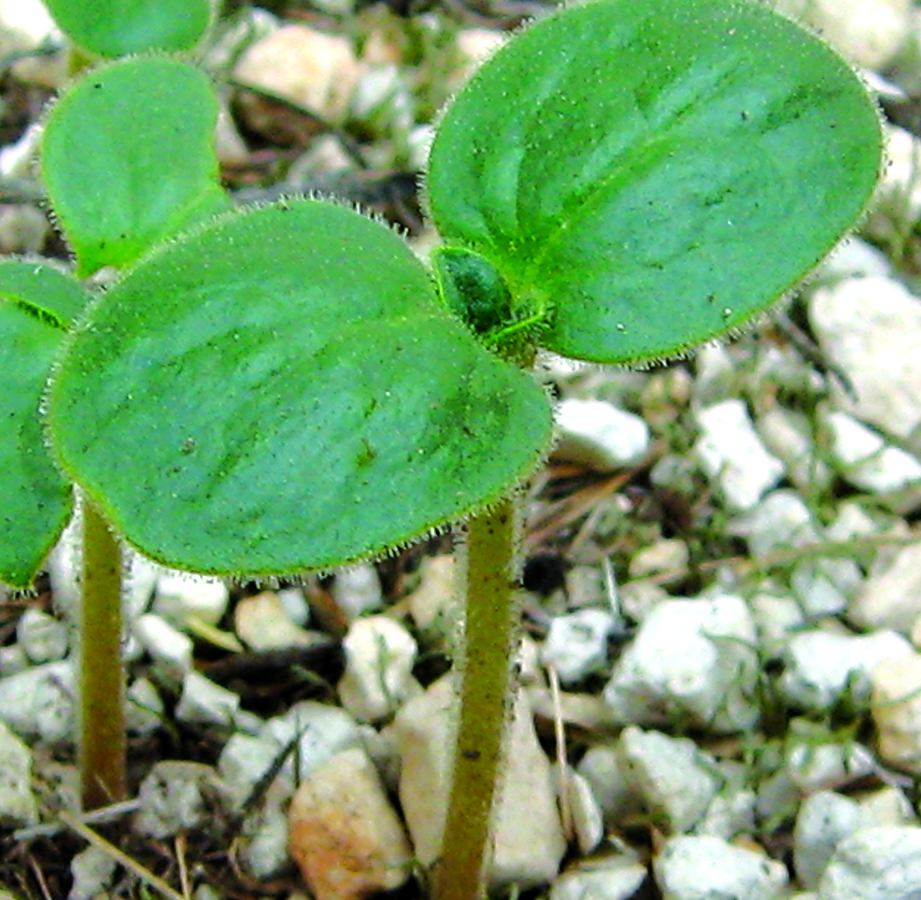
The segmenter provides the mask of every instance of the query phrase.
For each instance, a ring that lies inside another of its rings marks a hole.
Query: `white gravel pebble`
[[[653,862],[655,878],[664,900],[713,900],[717,898],[736,900],[780,900],[787,883],[787,873],[784,865],[752,850],[732,845],[722,839],[711,836],[678,836],[668,840]]]
[[[770,488],[774,487],[784,474],[783,463],[767,451],[756,432],[744,401],[731,399],[697,411],[696,417],[701,434],[694,446],[694,452],[704,472],[721,493],[728,508],[734,511],[743,511],[753,508]]]
[[[648,452],[650,443],[649,427],[643,419],[602,400],[586,400],[567,398],[558,405],[556,423],[559,440],[553,451],[553,457],[600,471],[606,471],[638,465]]]
[[[631,558],[628,571],[630,578],[635,579],[682,569],[688,564],[689,556],[689,548],[683,540],[673,538],[660,540],[640,550]]]
[[[186,673],[183,679],[182,694],[175,710],[176,718],[180,721],[190,724],[228,726],[234,724],[240,704],[239,695],[215,683],[193,669]]]
[[[697,468],[694,462],[684,454],[669,453],[665,452],[655,463],[650,470],[649,476],[651,481],[655,486],[673,491],[679,494],[692,494],[697,488],[696,476]]]
[[[777,6],[782,10],[803,21],[823,35],[836,49],[853,62],[872,70],[882,70],[898,52],[904,43],[909,30],[912,0],[782,0]]]
[[[887,660],[878,665],[872,675],[872,692],[871,711],[878,735],[878,752],[885,762],[917,775],[921,774],[921,654],[913,653],[909,655]]]
[[[123,553],[124,574],[123,579],[123,614],[130,622],[148,609],[155,592],[158,579],[164,574],[164,568],[130,548],[124,548]]]
[[[359,79],[360,69],[351,41],[345,37],[321,32],[299,22],[285,25],[249,45],[239,58],[233,71],[235,78],[318,112],[326,118],[338,122],[345,113],[349,99]]]
[[[582,864],[565,872],[554,881],[550,891],[550,900],[631,900],[647,879],[648,874],[646,866],[629,857],[616,857]]]
[[[855,399],[831,378],[830,383],[836,407],[897,437],[907,437],[921,422],[921,356],[918,352],[918,343],[921,332],[921,303],[905,286],[893,280],[881,278],[860,278],[842,282],[836,286],[817,289],[810,300],[810,319],[824,353],[830,361],[842,369],[853,386]]]
[[[161,726],[164,710],[163,702],[154,684],[146,678],[138,678],[132,683],[127,692],[126,724],[130,733],[137,735],[149,734]]]
[[[353,622],[342,644],[345,657],[345,670],[336,688],[342,705],[360,722],[378,722],[392,715],[406,699],[422,690],[411,674],[417,652],[417,643],[403,625],[388,616],[379,615],[362,618]]]
[[[588,781],[571,767],[566,767],[566,788],[572,826],[579,852],[583,855],[588,855],[598,847],[604,835],[604,823],[603,812]],[[553,781],[560,786],[560,769],[556,764],[553,768]],[[562,795],[560,801],[562,805]]]
[[[830,411],[822,419],[830,434],[829,449],[836,466],[846,481],[862,490],[878,493],[899,491],[909,486],[917,487],[921,479],[921,461],[904,451],[887,443],[882,436],[851,416],[843,412]],[[913,492],[908,499],[901,501],[908,509],[917,501],[917,492]]]
[[[139,643],[155,662],[164,668],[166,672],[176,677],[180,677],[192,670],[193,643],[190,637],[159,615],[152,613],[147,613],[138,617],[134,623],[132,630]]]
[[[21,616],[16,629],[17,640],[32,663],[39,664],[63,659],[68,650],[68,636],[66,624],[45,612],[34,607],[29,607]]]
[[[278,742],[267,736],[260,737],[236,732],[224,744],[217,762],[217,771],[228,786],[228,803],[232,811],[239,812],[257,784],[266,774],[282,753],[283,749]],[[294,789],[293,780],[289,780],[290,792]]]
[[[72,661],[68,659],[49,663],[34,667],[4,678],[0,687],[0,721],[4,722],[15,732],[26,740],[40,740],[51,743],[74,740],[76,681]]]
[[[915,623],[921,616],[921,542],[899,548],[893,556],[881,554],[871,568],[869,576],[849,605],[847,611],[847,618],[857,626],[864,629],[889,628],[909,635]]]
[[[358,564],[347,569],[337,572],[331,592],[341,610],[352,620],[381,608],[383,604],[383,596],[379,576],[374,566],[367,564]]]
[[[627,816],[640,811],[641,801],[624,772],[623,763],[619,746],[614,744],[603,744],[591,747],[587,750],[577,767],[577,771],[592,788],[593,794],[600,806],[606,823],[616,828]]]
[[[800,630],[805,620],[801,607],[795,598],[777,589],[771,590],[770,584],[766,586],[748,600],[756,626],[762,651],[767,658],[784,647],[792,634]]]
[[[105,895],[105,890],[109,887],[117,862],[108,850],[91,845],[74,855],[70,865],[73,881],[67,900],[92,900]]]
[[[30,662],[23,648],[18,643],[0,647],[0,678],[5,678],[9,676],[25,670],[30,666]]]
[[[733,784],[727,784],[711,802],[704,816],[698,823],[694,830],[695,834],[716,836],[729,840],[741,835],[756,833],[756,813],[757,795],[755,791]]]
[[[32,754],[30,748],[9,728],[0,722],[0,828],[17,828],[37,824],[39,816],[36,799],[32,791]]]
[[[324,639],[323,636],[306,630],[292,621],[279,597],[274,592],[266,591],[257,595],[243,598],[237,604],[234,611],[234,625],[236,634],[250,649],[258,652],[262,651],[281,650],[296,647],[309,647]]]
[[[779,345],[773,342],[762,342],[753,347],[755,355],[753,371],[749,371],[749,365],[736,366],[740,373],[747,376],[745,383],[748,392],[756,398],[765,395],[771,399],[759,412],[755,422],[756,428],[763,437],[762,414],[785,409],[779,405],[775,406],[774,402],[779,392],[786,397],[808,398],[824,396],[827,390],[823,377],[800,353],[792,344]],[[808,429],[804,433],[808,438],[812,431]]]
[[[138,792],[139,810],[133,821],[133,827],[139,834],[158,839],[171,836],[179,832],[195,828],[205,823],[218,805],[222,787],[213,767],[203,764],[189,761],[167,760],[156,763],[144,779]]]
[[[658,827],[668,833],[674,834],[691,831],[702,818],[721,786],[721,780],[715,773],[717,769],[715,760],[707,758],[691,739],[673,738],[656,731],[644,731],[631,725],[623,730],[619,742],[622,770],[627,781]]]
[[[800,720],[792,720],[786,740],[788,745],[773,775],[763,780],[759,785],[756,809],[762,820],[794,815],[803,797],[821,790],[836,789],[878,772],[879,767],[874,755],[865,747],[850,740],[843,743],[830,742],[826,733],[824,743],[821,734],[816,734],[814,726],[800,724]]]
[[[162,616],[178,627],[182,628],[190,618],[194,617],[210,625],[217,625],[226,610],[229,597],[229,591],[225,583],[218,578],[192,575],[167,570],[157,578],[153,611]]]
[[[859,828],[863,819],[863,813],[860,806],[855,800],[832,791],[819,791],[805,799],[797,815],[794,831],[794,866],[797,877],[802,886],[814,891],[838,842]]]
[[[567,685],[579,682],[605,665],[607,661],[607,639],[614,632],[616,624],[614,616],[610,612],[600,609],[586,608],[564,615],[554,617],[551,621],[547,636],[541,648],[540,658],[544,665],[553,664],[562,684]]]
[[[617,720],[624,724],[653,725],[672,725],[677,718],[688,723],[725,733],[748,729],[758,720],[759,712],[753,700],[758,665],[754,622],[746,603],[739,597],[729,594],[706,598],[665,600],[654,607],[641,624],[637,634],[616,663],[603,695]]]
[[[732,521],[731,533],[746,537],[753,556],[765,556],[773,552],[789,551],[821,541],[823,536],[814,516],[797,492],[787,489],[780,489],[769,493],[756,508]],[[844,611],[849,601],[861,584],[861,572],[853,560],[833,557],[816,559],[808,557],[793,563],[790,574],[790,587],[808,616],[835,615]]]
[[[47,568],[51,585],[55,608],[72,621],[76,621],[79,614],[80,595],[79,580],[82,515],[78,508],[63,532],[57,543],[48,556],[45,564]]]
[[[804,414],[776,406],[759,417],[756,426],[768,450],[782,460],[790,479],[798,490],[809,493],[828,489],[835,474],[817,451],[810,422]]]
[[[918,824],[918,818],[909,799],[902,790],[894,786],[887,786],[868,793],[862,793],[855,798],[859,804],[863,813],[863,820],[865,825],[895,825]]]
[[[310,607],[301,588],[287,588],[275,592],[289,618],[297,625],[306,626],[310,619]]]
[[[692,386],[693,402],[700,407],[707,407],[738,395],[740,380],[737,365],[725,344],[715,342],[702,346],[695,355],[695,378]]]
[[[0,48],[4,54],[19,50],[34,50],[44,41],[59,36],[60,32],[43,3],[38,0],[4,0],[0,5]]]
[[[851,701],[859,705],[869,700],[872,671],[884,660],[913,654],[913,649],[908,640],[896,632],[884,630],[865,635],[847,635],[817,629],[792,635],[780,657],[784,668],[778,683],[779,693],[789,705],[807,712],[823,713],[844,698],[845,692],[849,693]]]
[[[356,744],[361,741],[361,731],[355,719],[344,709],[315,701],[302,701],[295,704],[282,715],[268,720],[258,735],[275,741],[279,749],[287,747],[292,741],[297,741],[297,752],[289,757],[281,772],[286,778],[295,780],[297,774],[301,779],[336,753]],[[299,768],[295,774],[295,757]]]
[[[262,881],[272,880],[288,874],[293,867],[289,846],[288,802],[294,791],[280,786],[276,780],[269,787],[257,806],[247,812],[240,829],[242,838],[240,852],[241,858],[247,870],[253,877]]]
[[[917,177],[917,167],[921,151],[921,140],[912,132],[887,121],[884,125],[884,137],[886,144],[886,164],[871,207],[866,230],[868,235],[890,239],[908,222],[915,221],[921,214],[921,184]],[[921,18],[915,13],[914,41],[916,55],[921,45]],[[903,68],[902,72],[917,83],[919,76],[916,63],[912,62],[908,68]],[[897,281],[897,275],[890,266],[890,271],[874,273],[891,281]]]
[[[786,771],[801,794],[808,794],[821,789],[843,785],[878,771],[878,765],[872,753],[861,744],[848,740],[841,743],[834,742],[822,743],[814,738],[797,739],[794,732],[788,735],[788,744],[785,762]]]
[[[813,515],[798,493],[789,489],[778,489],[768,494],[756,508],[742,515],[734,517],[731,523],[731,533],[745,538],[753,555],[764,556],[778,549],[799,547],[819,540],[819,531]]]
[[[832,254],[821,263],[817,272],[817,279],[823,282],[839,282],[847,278],[876,276],[889,277],[893,272],[893,266],[884,252],[858,237],[851,236],[836,247]]]
[[[921,900],[921,827],[876,826],[861,829],[842,839],[837,845],[819,883],[818,900]]]

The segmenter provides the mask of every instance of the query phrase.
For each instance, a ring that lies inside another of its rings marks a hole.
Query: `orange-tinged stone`
[[[389,801],[378,774],[364,750],[356,747],[337,754],[303,780],[293,797],[289,813],[289,850],[316,900],[360,900],[378,892],[397,889],[408,880],[411,871],[412,851],[401,822]]]

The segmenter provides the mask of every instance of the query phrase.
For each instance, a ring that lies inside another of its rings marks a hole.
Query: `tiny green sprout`
[[[17,460],[16,478],[3,474],[5,495],[17,498],[4,517],[0,578],[28,583],[70,512],[69,483],[81,490],[87,513],[87,584],[103,584],[106,604],[86,593],[84,615],[117,633],[118,545],[112,535],[171,567],[225,575],[281,576],[374,558],[454,522],[467,521],[466,626],[458,733],[443,852],[432,873],[435,900],[481,900],[489,868],[490,820],[500,773],[517,633],[518,489],[540,465],[552,440],[552,406],[531,368],[541,350],[596,363],[642,364],[677,354],[746,325],[803,278],[859,219],[881,169],[878,113],[858,78],[825,44],[761,4],[726,0],[596,0],[550,14],[516,36],[473,76],[439,121],[425,183],[432,219],[443,240],[428,269],[389,228],[348,208],[306,198],[232,212],[219,185],[211,138],[217,102],[202,72],[173,57],[140,56],[92,69],[64,93],[47,117],[42,162],[50,203],[73,250],[79,278],[111,265],[120,275],[106,291],[89,293],[69,276],[46,272],[25,289],[0,281],[0,321],[20,361],[37,347],[30,376],[19,382],[2,370],[12,427],[0,435],[0,459]],[[159,5],[110,2],[111,25],[131,8],[157,19]],[[89,50],[121,54],[136,46],[93,42],[70,24]],[[65,27],[80,4],[51,3]],[[119,779],[92,775],[110,789]]]
[[[513,304],[511,292],[503,277],[489,261],[472,250],[454,247],[440,247],[433,252],[432,264],[444,303],[473,330],[484,346],[511,360],[519,359],[525,354],[523,361],[528,362],[539,339],[539,330],[547,321],[548,308],[533,307],[519,299],[518,304]]]

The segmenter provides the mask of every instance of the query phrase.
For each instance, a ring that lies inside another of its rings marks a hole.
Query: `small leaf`
[[[486,335],[496,329],[509,324],[512,318],[511,299],[508,288],[493,265],[481,256],[468,250],[448,247],[439,247],[432,253],[432,261],[445,304],[478,335]]]
[[[551,414],[544,392],[531,377],[482,348],[468,330],[439,304],[429,275],[395,233],[350,210],[316,201],[294,201],[227,217],[208,228],[158,250],[132,270],[93,309],[65,353],[50,394],[49,423],[55,448],[66,471],[87,490],[118,530],[145,553],[169,565],[200,572],[282,574],[332,566],[382,552],[494,501],[537,465],[550,438]]]
[[[448,110],[433,141],[427,183],[433,219],[448,242],[475,250],[491,261],[510,287],[513,303],[548,312],[540,342],[560,354],[601,362],[636,362],[674,354],[739,325],[767,307],[813,268],[851,226],[866,204],[879,173],[881,140],[877,114],[864,88],[842,60],[817,39],[760,4],[725,0],[600,0],[550,15],[513,40],[482,67]]]
[[[0,493],[3,499],[0,521],[0,580],[16,587],[28,588],[46,555],[62,531],[72,511],[71,486],[60,476],[45,445],[39,413],[42,396],[55,355],[64,337],[64,328],[86,304],[88,296],[77,282],[49,265],[16,259],[0,260],[0,420],[5,424],[0,434]]]
[[[218,166],[212,143],[218,105],[205,73],[178,61],[164,58],[144,58],[111,64],[89,72],[60,98],[47,118],[42,148],[42,168],[51,203],[78,261],[78,274],[85,276],[106,265],[121,266],[133,262],[153,245],[172,236],[190,224],[227,208],[228,202],[218,184]]]
[[[205,34],[211,20],[211,4],[206,0],[45,0],[49,11],[59,25],[75,43],[91,53],[111,58],[150,51],[183,51],[193,48]]]

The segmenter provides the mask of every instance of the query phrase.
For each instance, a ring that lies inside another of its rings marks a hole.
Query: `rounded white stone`
[[[752,850],[732,845],[722,839],[711,836],[678,836],[669,840],[653,862],[654,875],[664,900],[710,900],[715,897],[740,898],[747,900],[778,900],[787,883],[787,873],[784,865]]]
[[[781,479],[785,470],[782,462],[767,451],[756,432],[744,402],[735,398],[698,410],[696,417],[701,434],[694,446],[694,452],[705,474],[720,490],[728,507],[736,512],[753,508],[765,493]]]
[[[721,732],[732,732],[749,728],[758,720],[759,712],[753,700],[758,667],[754,621],[744,600],[732,594],[706,598],[665,600],[654,607],[642,622],[636,635],[617,661],[603,695],[615,718],[624,724],[655,725],[672,725],[678,720]]]
[[[552,618],[546,639],[541,649],[541,662],[554,666],[561,682],[566,685],[578,682],[604,666],[607,660],[607,641],[615,626],[615,619],[611,613],[601,609],[587,608]]]
[[[39,664],[62,659],[66,654],[68,646],[68,637],[66,624],[45,612],[31,606],[22,615],[17,625],[17,639],[31,662]]]
[[[556,423],[560,441],[552,452],[554,457],[601,471],[632,467],[642,462],[649,450],[650,440],[649,428],[643,419],[602,400],[586,400],[570,398],[562,401],[558,406]]]
[[[879,754],[883,760],[892,765],[916,774],[921,774],[921,654],[913,653],[882,661],[876,668],[872,676],[871,712],[877,730]]]
[[[345,671],[336,688],[342,704],[358,721],[377,722],[393,714],[407,698],[419,688],[412,675],[417,649],[416,641],[402,625],[390,617],[381,615],[362,618],[353,622],[342,644],[346,662]]]
[[[863,816],[860,805],[850,798],[831,791],[820,791],[806,798],[798,812],[794,832],[794,865],[797,878],[804,887],[811,890],[816,889],[822,874],[838,842],[861,826]]]
[[[921,827],[875,826],[860,829],[839,842],[820,880],[818,893],[821,900],[917,900],[921,895]]]

